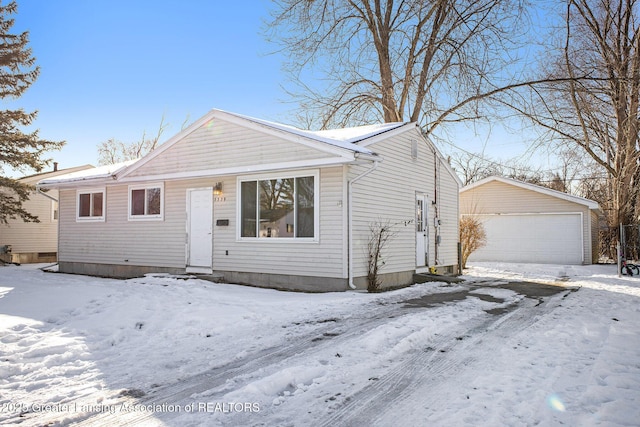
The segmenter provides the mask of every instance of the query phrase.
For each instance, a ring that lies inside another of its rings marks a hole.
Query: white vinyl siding
[[[452,170],[444,166],[444,160],[440,159],[441,164],[438,174],[439,178],[438,199],[438,205],[439,217],[441,221],[440,227],[441,237],[441,242],[438,248],[438,265],[442,265],[449,266],[458,264],[459,221],[459,184],[456,178],[452,174]]]
[[[317,242],[293,242],[274,245],[267,239],[257,239],[249,244],[238,240],[236,236],[236,189],[237,177],[218,177],[211,179],[168,181],[164,183],[164,221],[128,221],[128,185],[107,186],[106,193],[109,203],[109,215],[104,223],[85,224],[75,222],[74,202],[75,190],[61,190],[60,230],[61,234],[59,261],[182,268],[186,267],[186,189],[211,186],[213,182],[223,182],[223,194],[214,196],[213,241],[213,270],[325,277],[346,277],[343,261],[346,256],[343,238],[343,167],[324,168],[319,171],[319,220],[322,224]],[[217,220],[229,220],[228,225],[217,225]]]
[[[342,167],[320,168],[318,184],[318,204],[316,208],[319,219],[318,235],[315,240],[309,239],[253,239],[246,241],[237,238],[236,229],[239,225],[236,213],[238,180],[234,178],[224,179],[224,201],[214,201],[214,270],[323,277],[346,278],[346,269],[344,261],[346,257],[345,244],[343,237],[343,198],[344,180]],[[220,219],[229,219],[229,226],[217,226],[216,221]]]
[[[165,205],[164,221],[129,221],[129,190],[127,185],[115,185],[106,187],[106,200],[108,200],[108,215],[103,223],[70,222],[75,214],[70,207],[76,204],[69,201],[76,191],[60,190],[60,232],[59,261],[81,262],[105,264],[175,267],[185,267],[186,218],[185,201],[185,188],[167,183],[165,187],[165,198],[183,198],[182,203],[177,205]]]
[[[281,162],[293,160],[297,161],[331,157],[330,155],[302,144],[284,140],[271,135],[221,120],[215,119],[190,134],[157,157],[131,174],[131,177],[142,176],[151,176],[175,173],[219,169],[247,166],[247,170],[251,170],[250,166]]]
[[[410,131],[368,146],[384,159],[373,172],[367,175],[353,185],[354,277],[367,276],[367,243],[371,234],[369,225],[379,222],[393,224],[394,235],[383,252],[384,265],[381,274],[416,270],[415,196],[416,192],[425,194],[428,200],[429,266],[436,265],[436,252],[434,219],[437,207],[430,203],[437,199],[438,215],[441,221],[441,243],[438,247],[438,265],[457,265],[458,224],[457,181],[450,174],[445,165],[441,165],[435,170],[433,147],[416,132]],[[368,166],[352,167],[351,178],[363,172]],[[436,189],[436,174],[440,185]],[[417,140],[417,146],[412,142]]]

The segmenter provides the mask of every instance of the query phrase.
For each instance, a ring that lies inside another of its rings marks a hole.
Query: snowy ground
[[[122,281],[41,272],[34,266],[0,266],[0,424],[28,426],[49,425],[158,425],[162,426],[261,425],[497,426],[562,425],[597,426],[638,425],[640,410],[640,278],[617,277],[614,266],[569,266],[479,263],[467,270],[464,284],[429,283],[381,294],[354,292],[319,294],[293,293],[169,277],[151,277]],[[539,298],[525,297],[525,292],[500,286],[518,279],[564,285],[556,294]],[[458,294],[469,291],[462,299],[426,307],[415,303],[436,294]]]

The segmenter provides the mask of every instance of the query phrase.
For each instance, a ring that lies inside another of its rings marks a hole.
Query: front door
[[[192,272],[207,272],[211,270],[212,266],[212,253],[213,191],[210,187],[203,189],[192,189],[188,190],[188,222],[187,267]]]
[[[416,218],[415,222],[416,226],[416,267],[423,267],[427,266],[428,262],[428,210],[427,199],[425,195],[417,193],[416,196]]]

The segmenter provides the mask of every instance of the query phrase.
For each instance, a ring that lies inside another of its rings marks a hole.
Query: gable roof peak
[[[596,210],[600,209],[599,205],[596,201],[578,196],[544,187],[534,184],[510,178],[494,175],[495,176],[490,176],[468,185],[460,189],[460,193],[470,190],[494,181],[500,182],[543,194],[587,206],[589,209]]]

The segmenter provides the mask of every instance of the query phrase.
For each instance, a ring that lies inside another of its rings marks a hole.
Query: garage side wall
[[[599,262],[600,249],[599,242],[599,227],[600,217],[597,211],[591,211],[590,217],[591,225],[591,241],[592,257],[591,259],[594,264]]]
[[[582,213],[582,221],[583,263],[591,263],[593,259],[593,243],[591,210],[586,206],[534,191],[497,181],[491,181],[477,187],[460,192],[460,215],[530,214]]]

